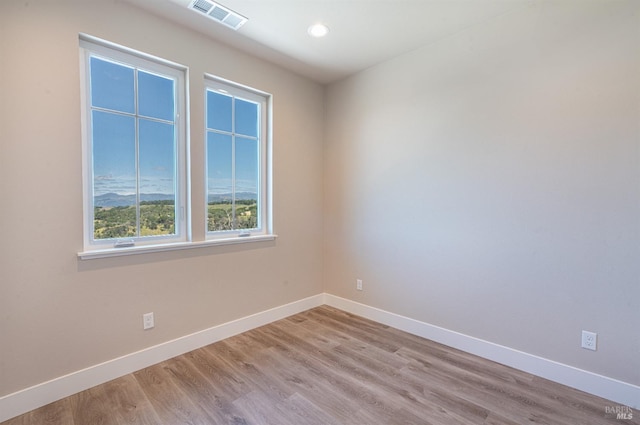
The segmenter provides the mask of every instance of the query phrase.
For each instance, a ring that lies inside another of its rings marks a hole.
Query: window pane
[[[135,121],[133,117],[97,111],[92,111],[93,163],[94,227],[94,239],[117,238],[135,236],[137,232],[136,219],[136,172],[135,149]]]
[[[232,98],[229,96],[207,90],[207,128],[212,129],[229,132],[232,132]]]
[[[213,132],[209,132],[207,136],[207,186],[208,208],[208,231],[230,230],[233,229],[234,216],[232,201],[232,140],[231,136]]]
[[[135,134],[135,121],[132,117],[98,111],[93,111],[92,116],[94,195],[97,199],[101,195],[112,193],[125,196],[136,194]],[[135,197],[127,199],[126,205],[135,205]]]
[[[253,137],[258,137],[258,104],[236,98],[235,105],[235,133]]]
[[[139,120],[139,151],[140,185],[141,200],[173,199],[175,192],[175,149],[174,126],[169,124],[143,119]]]
[[[91,98],[92,106],[120,111],[130,113],[135,113],[134,100],[134,69],[130,67],[99,59],[95,57],[91,57]]]
[[[138,100],[139,114],[144,116],[156,118],[170,121],[174,121],[174,81],[168,78],[162,77],[142,71],[138,71]]]
[[[208,153],[207,157],[208,239],[229,237],[227,233],[218,231],[230,230],[238,232],[242,237],[259,233],[270,234],[269,224],[272,218],[266,216],[270,211],[270,205],[262,205],[262,189],[269,186],[267,169],[265,165],[268,159],[265,155],[269,141],[263,124],[266,120],[268,97],[224,81],[214,79],[210,82],[206,82],[207,109]]]
[[[140,185],[140,236],[175,234],[175,142],[173,125],[144,119],[139,120],[139,163]]]
[[[245,229],[258,228],[257,216],[257,203],[259,191],[259,164],[258,160],[259,156],[258,141],[255,139],[249,139],[237,136],[235,146],[236,204],[236,220],[237,228]]]

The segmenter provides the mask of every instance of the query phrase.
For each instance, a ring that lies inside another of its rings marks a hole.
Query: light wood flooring
[[[617,404],[444,346],[326,306],[322,306],[216,343],[82,392],[5,422],[1,425],[235,424],[314,425],[487,424],[541,424],[568,425],[639,424],[640,412],[634,411],[633,421],[618,420],[605,410]]]

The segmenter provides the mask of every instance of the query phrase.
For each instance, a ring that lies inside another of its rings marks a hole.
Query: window
[[[270,233],[270,207],[268,203],[269,173],[267,168],[269,143],[268,114],[269,98],[266,94],[210,76],[206,81],[206,171],[207,221],[206,225],[208,238],[227,238],[231,236],[247,236]]]
[[[83,259],[256,241],[273,240],[271,211],[270,118],[271,97],[266,93],[210,76],[205,76],[205,90],[195,94],[205,107],[205,136],[203,141],[205,154],[204,167],[205,191],[191,195],[187,133],[187,67],[84,35],[80,35],[83,148],[84,250],[77,255]],[[191,204],[206,206],[206,222],[200,222],[192,241]]]
[[[81,39],[84,119],[84,164],[85,250],[187,241],[188,211],[186,201],[187,185],[185,123],[185,68],[159,59],[87,39]]]

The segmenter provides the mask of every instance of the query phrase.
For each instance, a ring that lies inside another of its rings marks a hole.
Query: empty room
[[[0,423],[4,425],[237,424],[311,425],[368,424],[640,424],[640,0],[1,0],[0,5]]]

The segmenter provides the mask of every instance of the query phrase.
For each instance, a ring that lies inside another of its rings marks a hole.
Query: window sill
[[[270,234],[268,235],[259,235],[243,237],[237,237],[221,239],[192,242],[184,242],[153,245],[148,245],[120,248],[111,248],[92,251],[85,251],[77,253],[79,260],[87,260],[112,257],[161,252],[211,247],[216,246],[276,240],[278,235]]]

